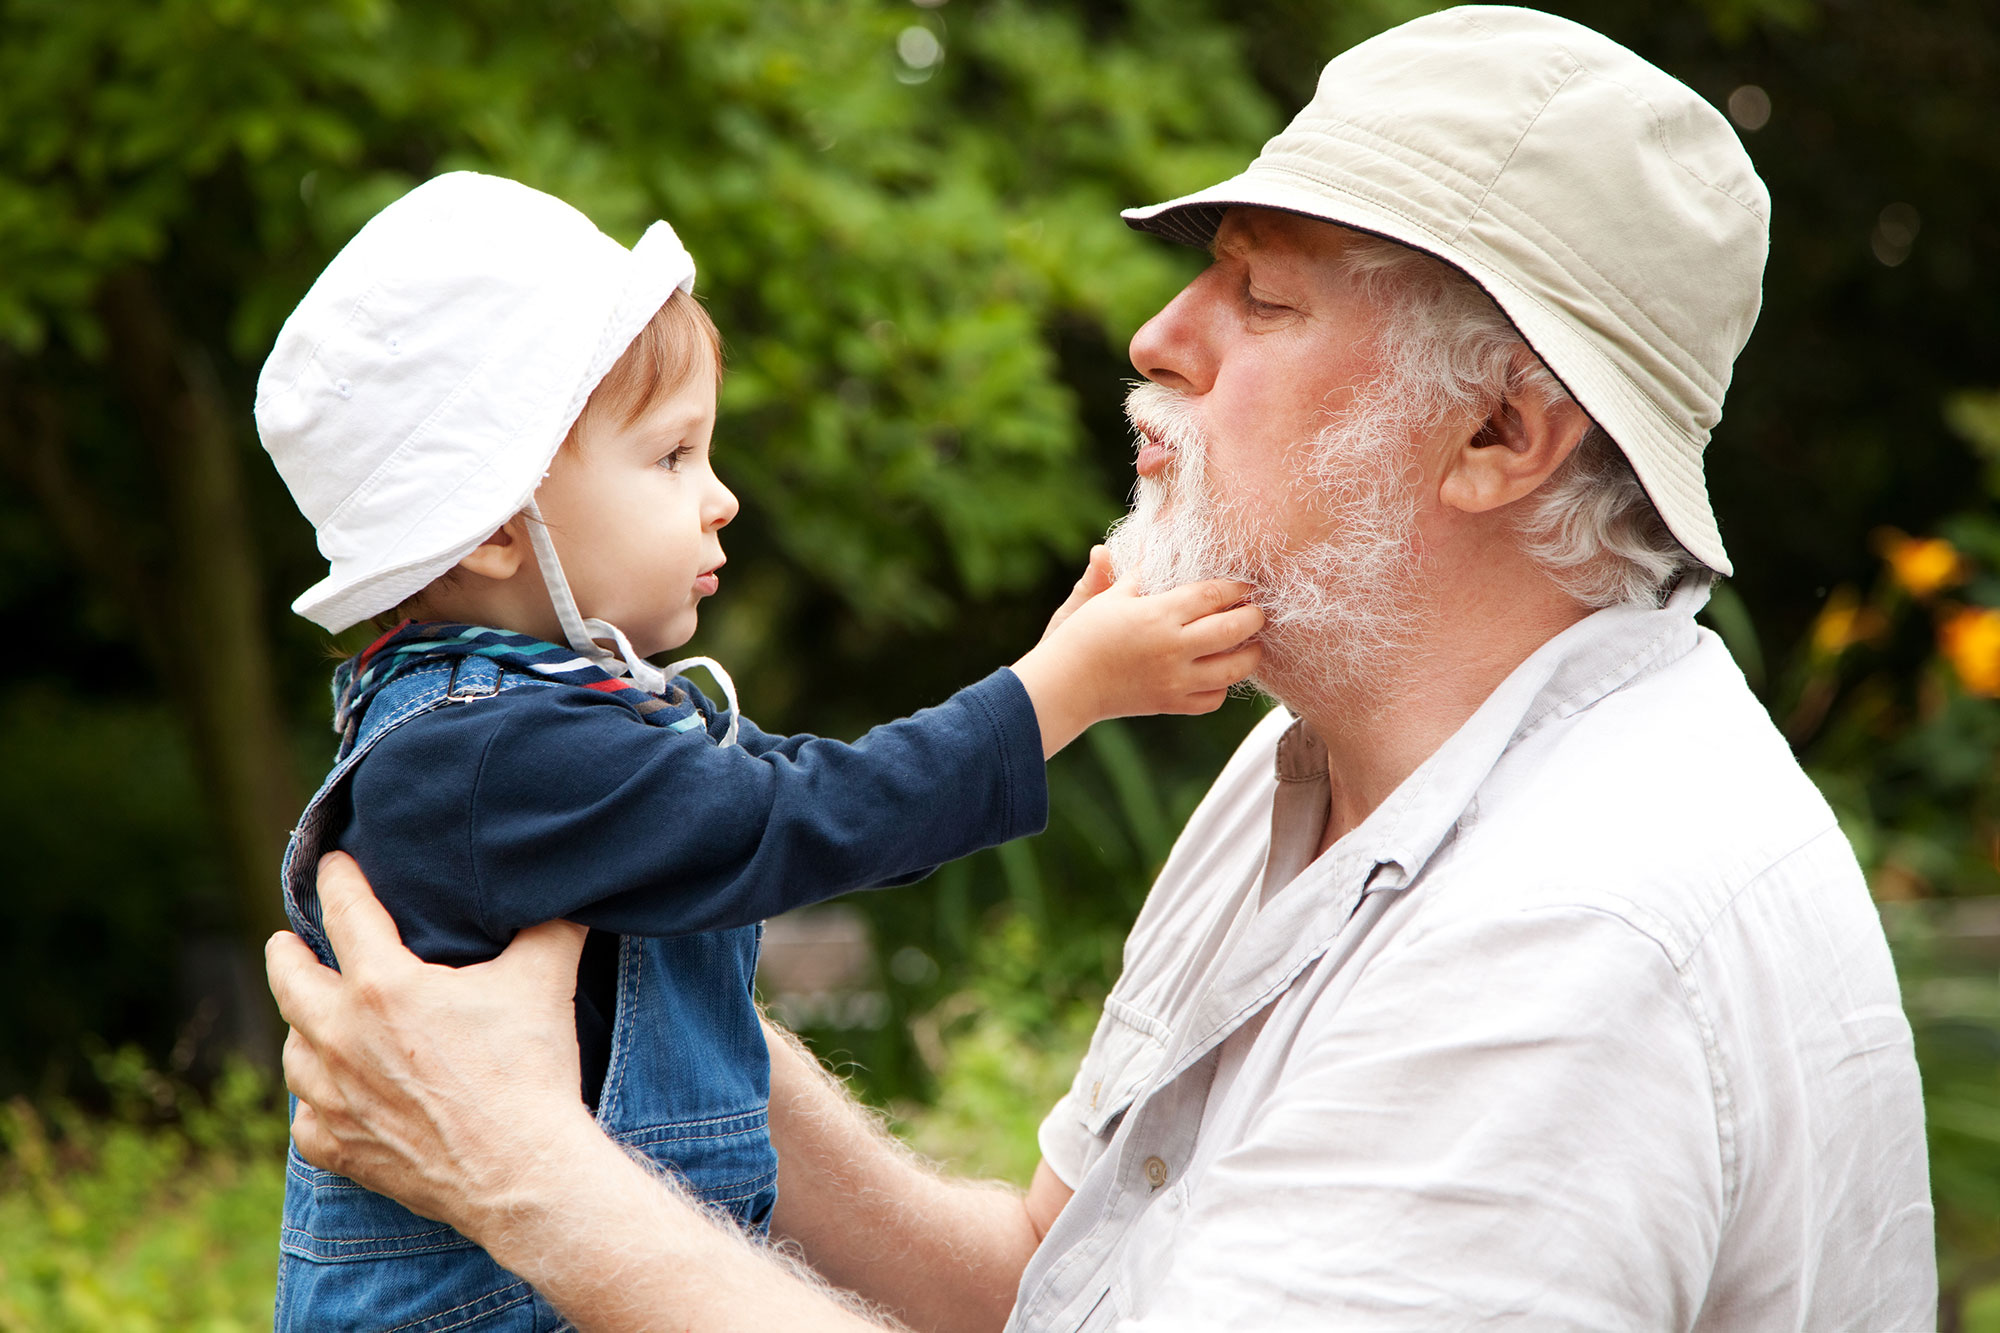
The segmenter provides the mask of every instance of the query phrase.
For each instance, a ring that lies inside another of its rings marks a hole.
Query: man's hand
[[[266,943],[267,973],[281,1012],[292,1028],[283,1053],[286,1083],[301,1100],[291,1131],[301,1155],[479,1239],[490,1220],[511,1206],[510,1183],[524,1161],[545,1158],[573,1134],[599,1136],[581,1100],[573,999],[584,928],[562,921],[523,930],[501,955],[485,964],[456,969],[425,964],[408,951],[351,858],[335,852],[320,863],[319,888],[326,930],[343,971],[326,969],[296,935],[281,932]]]
[[[583,1333],[770,1328],[825,1333],[882,1329],[879,1319],[780,1250],[756,1243],[700,1206],[671,1178],[656,1177],[599,1131],[580,1101],[572,996],[584,929],[558,921],[523,932],[494,961],[460,969],[428,966],[409,953],[352,860],[337,853],[321,861],[319,885],[326,927],[343,972],[322,967],[298,937],[282,932],[267,944],[268,977],[292,1032],[284,1052],[287,1083],[302,1100],[292,1130],[302,1156],[459,1229],[546,1296]],[[840,1230],[844,1258],[857,1249],[914,1257],[924,1269],[913,1284],[908,1264],[876,1283],[880,1296],[934,1313],[933,1328],[998,1328],[1036,1238],[1017,1194],[943,1183],[893,1145],[874,1143],[870,1122],[803,1052],[783,1047],[773,1070],[787,1104],[776,1120],[817,1122],[819,1132],[791,1140],[807,1159],[838,1157],[841,1171],[830,1190],[785,1156],[791,1215],[811,1214]],[[839,1182],[857,1171],[870,1178],[861,1198]],[[871,1223],[884,1229],[872,1238],[854,1234]]]
[[[1261,646],[1252,638],[1264,625],[1263,611],[1243,600],[1253,591],[1248,583],[1211,579],[1151,595],[1140,595],[1132,578],[1111,582],[1108,555],[1099,547],[1070,597],[1056,613],[1041,641],[1013,667],[1035,707],[1047,757],[1052,755],[1092,724],[1105,718],[1161,713],[1206,713],[1221,705],[1229,688],[1252,674],[1261,659]]]

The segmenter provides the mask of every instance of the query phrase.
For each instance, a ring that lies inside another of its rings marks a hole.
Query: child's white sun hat
[[[528,510],[557,450],[598,383],[675,290],[693,291],[694,262],[667,222],[655,222],[630,251],[604,234],[576,208],[515,181],[456,171],[419,185],[371,219],[327,267],[283,326],[259,379],[254,413],[261,440],[316,534],[330,573],[292,603],[295,611],[335,633],[400,604],[451,568],[514,515]],[[543,524],[530,524],[537,559],[572,649],[657,693],[665,675],[636,656],[614,626],[581,618]],[[615,655],[592,637],[617,641]]]
[[[1769,195],[1725,117],[1693,90],[1619,44],[1574,22],[1528,9],[1470,4],[1415,19],[1355,46],[1326,65],[1313,99],[1242,174],[1205,190],[1123,214],[1131,226],[1194,245],[1208,246],[1229,207],[1251,206],[1288,211],[1377,235],[1434,255],[1477,281],[1582,406],[1616,440],[1673,535],[1703,564],[1726,575],[1731,569],[1705,488],[1702,458],[1739,354],[1759,313],[1769,230]]]
[[[657,221],[629,252],[565,202],[516,182],[473,172],[453,172],[423,183],[374,216],[336,256],[284,324],[258,381],[255,415],[260,437],[303,513],[314,525],[330,573],[293,602],[293,610],[335,632],[394,607],[432,582],[528,504],[562,441],[601,378],[676,289],[692,291],[695,264],[668,224]]]

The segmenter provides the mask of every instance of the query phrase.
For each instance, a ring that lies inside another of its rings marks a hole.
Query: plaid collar
[[[649,721],[686,701],[676,689],[668,699],[648,693],[627,678],[613,676],[569,648],[503,629],[454,623],[403,621],[335,669],[333,681],[335,730],[344,732],[349,720],[365,710],[370,699],[387,683],[426,663],[444,659],[480,656],[513,670],[617,696]]]

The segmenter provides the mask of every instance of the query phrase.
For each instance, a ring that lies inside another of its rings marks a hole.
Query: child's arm
[[[755,746],[718,748],[707,735],[646,725],[614,698],[591,691],[524,688],[432,713],[389,734],[356,770],[352,822],[341,843],[395,891],[395,912],[414,948],[439,962],[485,956],[522,926],[559,916],[623,934],[673,935],[742,925],[851,890],[918,877],[943,862],[1041,829],[1046,820],[1045,756],[1100,718],[1146,711],[1202,711],[1254,665],[1256,649],[1226,651],[1261,622],[1255,609],[1202,614],[1243,594],[1242,585],[1202,585],[1144,598],[1089,576],[1015,674],[1003,670],[912,717],[880,726],[852,744],[808,736],[757,737]]]
[[[1262,646],[1251,639],[1263,626],[1263,611],[1244,602],[1251,586],[1230,580],[1211,580],[1152,595],[1140,595],[1130,580],[1112,581],[1105,547],[1094,549],[1089,567],[1039,643],[1012,667],[1030,697],[1040,726],[1044,756],[1052,756],[1094,723],[1107,718],[1160,713],[1205,713],[1219,707],[1229,688],[1255,672]]]
[[[1044,766],[1033,706],[1019,680],[1004,668],[931,708],[876,728],[852,743],[809,736],[779,737],[761,753],[717,746],[709,735],[646,724],[614,697],[594,691],[526,686],[426,715],[386,735],[354,773],[352,820],[340,844],[374,872],[411,946],[434,961],[458,963],[486,955],[524,926],[559,916],[623,935],[676,935],[740,926],[847,891],[919,877],[940,863],[1037,831],[1047,821]]]

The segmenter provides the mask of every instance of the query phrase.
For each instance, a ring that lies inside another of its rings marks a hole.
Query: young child
[[[724,561],[718,535],[738,505],[710,468],[720,340],[692,294],[693,262],[663,222],[628,252],[559,200],[501,179],[456,172],[426,183],[383,211],[337,256],[284,326],[258,385],[258,429],[332,566],[293,608],[334,632],[371,617],[394,627],[335,673],[339,759],[295,831],[282,875],[291,925],[330,963],[313,884],[317,857],[336,846],[357,855],[411,948],[430,961],[460,965],[492,957],[520,927],[563,916],[591,926],[576,986],[584,1097],[607,1132],[753,1231],[768,1223],[777,1169],[766,1126],[768,1061],[751,990],[763,918],[854,889],[918,879],[942,862],[1040,829],[1047,816],[1043,761],[1095,720],[1122,714],[1206,711],[1254,667],[1260,617],[1238,584],[1203,584],[1143,598],[1094,567],[1025,657],[939,704],[852,743],[767,735],[739,716],[729,676],[704,658],[657,669],[645,659],[687,642]],[[279,1328],[544,1329],[560,1322],[532,1291],[455,1233],[293,1155],[289,1158],[277,1306]],[[676,673],[696,661],[722,685],[723,709]]]

